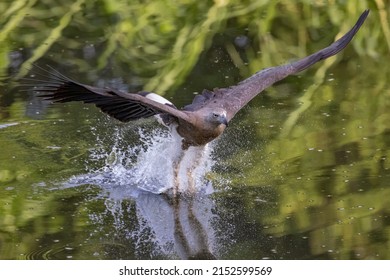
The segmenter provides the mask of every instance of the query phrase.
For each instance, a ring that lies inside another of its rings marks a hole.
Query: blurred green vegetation
[[[231,173],[220,172],[219,176],[231,178],[231,191],[220,195],[236,195],[245,217],[275,239],[301,234],[307,239],[311,258],[390,258],[390,195],[389,152],[390,104],[389,69],[387,65],[390,49],[389,0],[339,1],[233,0],[195,1],[140,1],[84,0],[55,2],[47,0],[0,1],[0,171],[0,258],[16,258],[20,254],[37,250],[41,240],[48,232],[54,236],[66,227],[65,215],[58,210],[57,217],[62,217],[57,226],[50,226],[53,222],[50,213],[60,204],[55,194],[31,188],[34,184],[52,179],[64,178],[81,170],[91,147],[90,121],[79,105],[50,109],[45,120],[38,120],[26,115],[26,106],[35,99],[14,89],[19,79],[27,75],[32,63],[48,64],[90,83],[122,77],[130,89],[139,88],[190,100],[194,91],[201,91],[204,87],[229,86],[261,69],[304,56],[329,44],[349,29],[364,9],[371,8],[369,18],[347,49],[338,55],[319,64],[299,76],[291,77],[271,88],[241,113],[221,142],[236,142],[237,148],[233,153],[221,152],[222,165],[231,166]],[[80,237],[81,228],[89,225],[85,210],[77,204],[82,194],[70,190],[64,197],[77,201],[72,209],[75,240]],[[259,212],[258,195],[274,194],[266,204],[273,204]],[[253,236],[254,257],[263,257],[254,244],[259,241]],[[235,41],[241,38],[249,40],[241,45]]]
[[[27,53],[17,77],[24,76],[33,63],[46,56],[49,49],[52,58],[55,62],[68,63],[82,72],[113,66],[129,71],[138,78],[145,89],[162,93],[181,84],[197,62],[201,53],[209,48],[214,37],[219,34],[233,32],[231,27],[243,31],[253,40],[245,51],[247,62],[243,60],[232,45],[226,42],[226,49],[244,77],[262,68],[280,63],[293,58],[303,56],[344,32],[352,25],[363,10],[370,7],[374,9],[373,14],[377,14],[374,8],[380,7],[383,0],[340,3],[336,1],[230,1],[226,0],[204,1],[112,1],[106,0],[92,1],[84,0],[55,3],[51,1],[18,0],[0,2],[2,14],[0,35],[1,49],[0,69],[4,72],[13,62],[11,52]],[[358,53],[374,56],[390,48],[389,42],[381,36],[388,33],[387,14],[385,9],[381,9],[381,21],[369,21],[352,44]],[[319,34],[317,30],[325,27],[329,30]],[[90,53],[96,50],[97,54]]]

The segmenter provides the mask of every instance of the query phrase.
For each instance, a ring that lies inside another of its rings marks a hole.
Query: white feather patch
[[[149,99],[157,102],[163,104],[169,105],[173,105],[170,101],[157,94],[153,93],[148,93],[148,94],[144,96]]]

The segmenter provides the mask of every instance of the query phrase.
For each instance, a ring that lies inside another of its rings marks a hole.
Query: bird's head
[[[228,127],[228,123],[226,110],[218,108],[212,108],[214,109],[210,110],[206,116],[206,120],[207,122],[216,126],[223,124]]]

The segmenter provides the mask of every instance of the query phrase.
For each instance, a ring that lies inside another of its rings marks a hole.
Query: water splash
[[[103,136],[96,134],[97,147],[92,149],[90,158],[86,163],[88,174],[76,176],[69,181],[69,186],[86,183],[90,184],[118,186],[134,188],[157,194],[169,191],[175,186],[179,186],[179,191],[184,193],[189,191],[196,192],[203,191],[207,193],[212,192],[211,184],[205,180],[205,174],[211,171],[214,162],[211,155],[212,149],[208,145],[204,147],[191,147],[183,153],[181,146],[181,138],[173,128],[171,131],[161,128],[150,130],[146,128],[140,128],[136,131],[122,127],[118,127],[113,132]],[[128,145],[129,132],[134,138],[134,131],[139,139]]]

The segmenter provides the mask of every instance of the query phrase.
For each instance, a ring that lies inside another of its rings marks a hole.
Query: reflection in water
[[[182,259],[213,259],[216,248],[214,231],[212,225],[214,217],[212,213],[213,201],[207,196],[200,195],[190,196],[183,196],[169,197],[165,195],[159,195],[143,192],[138,193],[136,191],[131,198],[135,200],[136,206],[137,219],[140,223],[140,227],[135,232],[128,232],[129,235],[136,238],[135,242],[139,243],[136,249],[143,249],[142,242],[145,242],[145,232],[151,231],[151,235],[146,242],[153,244],[155,248],[152,250],[152,254],[161,254],[167,256],[177,256]],[[117,188],[112,190],[106,205],[116,219],[116,225],[122,227],[121,219],[123,210],[121,207],[120,199],[124,199],[122,188]],[[137,252],[142,255],[145,252]],[[127,229],[121,228],[122,231]]]
[[[75,187],[86,184],[99,185],[108,196],[105,201],[106,210],[113,215],[115,228],[122,233],[121,235],[131,239],[136,244],[135,255],[142,254],[145,246],[153,246],[152,255],[162,255],[166,257],[175,256],[181,259],[214,259],[217,246],[212,222],[217,218],[213,213],[213,200],[207,195],[213,192],[211,184],[204,181],[204,174],[211,169],[212,163],[209,149],[204,153],[202,159],[192,175],[197,186],[202,186],[194,193],[184,193],[174,196],[168,193],[160,194],[172,187],[174,180],[173,164],[178,154],[175,150],[180,150],[180,139],[162,131],[158,131],[151,136],[140,130],[143,145],[128,148],[124,151],[122,150],[119,136],[124,131],[117,130],[113,137],[116,141],[107,158],[105,167],[89,173],[73,177],[66,182],[61,184],[61,188]],[[184,156],[179,175],[181,186],[185,186],[188,180],[182,178],[188,176],[187,171],[198,151],[190,151]],[[123,207],[124,200],[130,200],[135,202],[138,227],[127,228],[126,216],[130,210]],[[93,151],[93,158],[103,158],[107,153],[100,149]],[[94,216],[93,218],[97,223],[101,222],[102,217]]]

